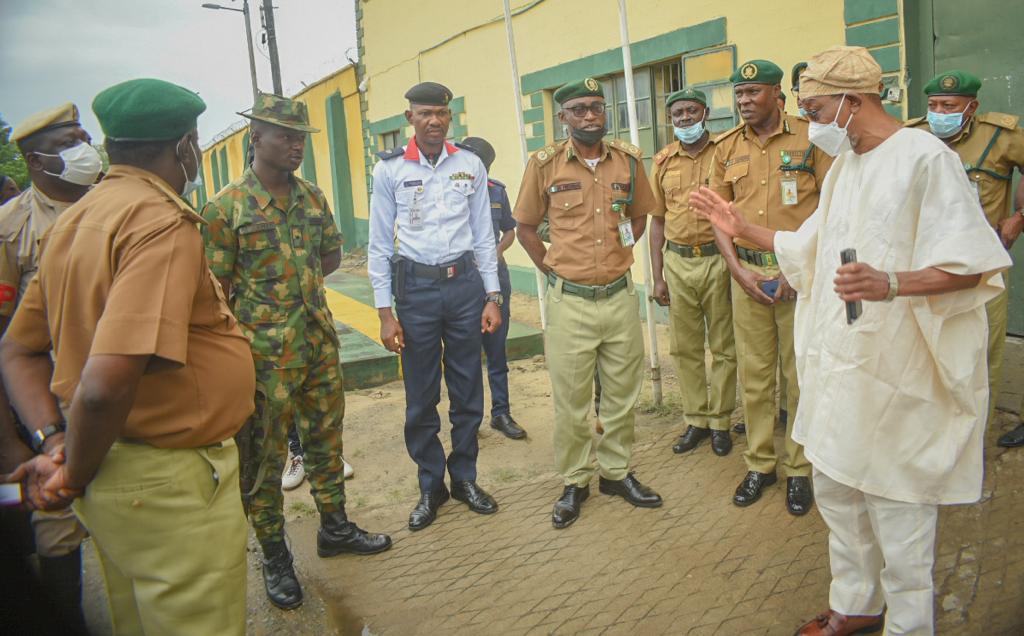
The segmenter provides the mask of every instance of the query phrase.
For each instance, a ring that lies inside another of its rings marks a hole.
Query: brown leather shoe
[[[796,631],[794,636],[847,636],[857,634],[867,634],[881,631],[884,624],[884,615],[872,616],[859,615],[855,616],[848,616],[830,610],[824,614],[819,615]]]

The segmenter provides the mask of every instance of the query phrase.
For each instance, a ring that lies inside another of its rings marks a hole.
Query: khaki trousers
[[[551,381],[555,415],[554,440],[555,464],[566,485],[587,486],[595,471],[591,456],[594,434],[588,418],[595,365],[601,377],[600,417],[604,431],[597,444],[596,455],[601,475],[607,479],[620,480],[627,476],[634,437],[634,409],[642,387],[644,350],[637,294],[631,280],[626,288],[607,298],[588,300],[563,292],[561,278],[546,294],[547,326],[545,332],[545,355]]]
[[[1008,292],[1005,290],[997,296],[986,303],[986,312],[988,320],[988,338],[987,357],[989,384],[990,393],[987,425],[992,422],[1001,383],[1002,370],[1008,321]],[[1005,272],[1003,276],[1004,283],[1009,283]]]
[[[732,322],[732,307],[730,299],[730,276],[724,260],[720,255],[705,257],[685,257],[666,249],[663,268],[671,299],[669,307],[671,347],[670,352],[676,365],[683,402],[685,424],[699,428],[725,431],[729,429],[731,414],[736,405],[736,355]],[[712,355],[711,378],[707,377],[704,345],[706,339]]]
[[[781,364],[781,371],[786,381],[786,409],[788,413],[784,445],[787,456],[782,464],[786,477],[809,476],[811,469],[802,447],[792,440],[792,428],[796,419],[799,397],[799,389],[797,381],[793,337],[795,302],[779,302],[772,305],[763,305],[750,298],[736,282],[732,281],[732,302],[739,375],[742,388],[748,450],[743,454],[749,470],[764,473],[774,473],[778,462],[774,444],[774,428],[778,411],[775,404],[776,378],[776,367]],[[778,277],[778,267],[762,267],[742,262],[742,266],[768,277]]]
[[[85,528],[80,524],[71,508],[51,512],[38,510],[33,512],[31,516],[31,522],[35,539],[36,552],[41,557],[60,557],[70,554],[79,548],[86,535]]]
[[[92,536],[100,558],[114,632],[119,635],[245,634],[246,618],[246,558],[247,526],[240,499],[237,450],[232,439],[218,445],[194,449],[161,449],[143,444],[115,442],[83,497],[75,502],[75,511]]]
[[[815,468],[813,478],[816,505],[829,528],[829,554],[832,577],[829,603],[832,610],[849,615],[879,615],[886,607],[885,634],[924,636],[933,634],[933,575],[937,514],[937,505],[906,503],[868,494],[837,482]]]

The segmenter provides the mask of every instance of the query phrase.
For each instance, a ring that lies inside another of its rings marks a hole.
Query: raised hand
[[[737,213],[732,203],[728,202],[718,194],[706,186],[703,186],[691,193],[689,199],[690,204],[700,216],[708,220],[720,231],[732,238],[739,236],[747,224],[745,220]]]

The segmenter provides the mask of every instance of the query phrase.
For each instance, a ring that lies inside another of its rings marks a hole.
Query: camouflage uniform
[[[204,207],[203,216],[209,223],[203,230],[211,269],[217,277],[231,282],[230,304],[242,330],[251,341],[257,376],[256,411],[251,421],[252,456],[259,460],[258,487],[249,500],[250,516],[260,544],[283,540],[283,500],[280,477],[287,457],[287,431],[294,422],[305,450],[304,461],[312,493],[321,514],[343,509],[344,487],[342,458],[343,382],[336,329],[325,298],[321,257],[339,249],[343,242],[324,194],[315,185],[295,177],[287,205],[270,195],[251,168],[239,179],[223,189]]]

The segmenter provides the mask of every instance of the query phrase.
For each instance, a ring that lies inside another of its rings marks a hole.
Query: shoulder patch
[[[913,127],[917,127],[923,124],[926,124],[926,116],[914,118],[908,120],[904,122],[904,127],[912,128]]]
[[[405,151],[404,147],[400,146],[396,146],[396,147],[390,150],[386,150],[376,153],[379,158],[383,160],[387,160],[403,155]]]
[[[614,139],[609,142],[609,146],[616,148],[633,156],[638,159],[643,159],[643,153],[641,149],[633,144],[616,139]]]
[[[669,144],[656,153],[653,158],[655,164],[659,165],[665,161],[672,153],[672,145],[674,144]]]
[[[556,147],[553,145],[548,145],[534,153],[533,157],[538,163],[542,165],[551,160],[556,155]]]
[[[978,120],[982,122],[991,124],[1003,128],[1014,130],[1018,125],[1019,117],[1007,114],[995,112],[989,112],[977,116]]]

